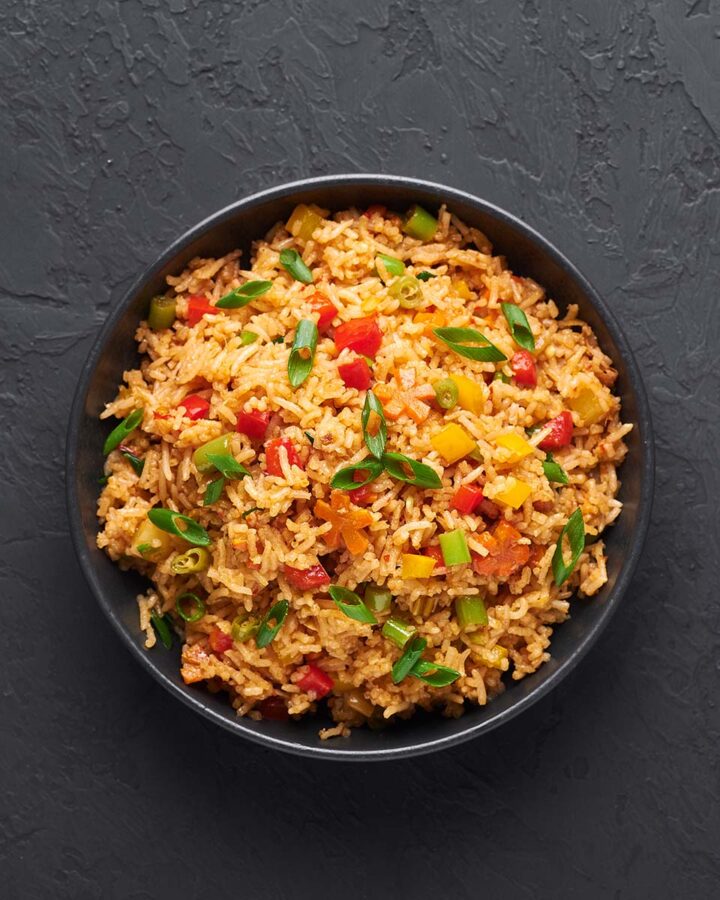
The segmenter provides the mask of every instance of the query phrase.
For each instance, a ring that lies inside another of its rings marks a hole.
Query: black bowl
[[[595,641],[619,603],[637,563],[649,521],[654,466],[650,415],[641,377],[623,335],[603,301],[569,261],[545,239],[512,215],[462,191],[409,178],[371,175],[340,175],[296,182],[253,195],[220,211],[184,234],[144,272],[110,314],[81,374],[70,420],[67,454],[69,514],[72,534],[83,571],[104,612],[137,659],[173,695],[223,727],[266,746],[309,756],[366,761],[422,754],[454,745],[495,728],[531,705],[565,677]],[[561,306],[577,302],[582,317],[592,326],[602,346],[620,371],[617,386],[623,405],[623,420],[635,425],[628,438],[629,454],[622,471],[623,514],[607,534],[608,582],[593,601],[576,605],[571,618],[557,629],[552,640],[552,658],[534,674],[517,683],[509,683],[505,693],[483,708],[471,708],[458,720],[424,714],[381,731],[355,730],[351,737],[323,742],[316,735],[323,722],[311,716],[298,722],[254,721],[237,717],[223,695],[212,695],[201,687],[186,687],[179,676],[178,651],[145,650],[137,619],[136,595],[144,586],[139,575],[123,572],[96,548],[97,523],[95,514],[102,446],[109,427],[97,420],[103,405],[114,397],[124,371],[138,364],[133,334],[152,296],[164,290],[166,275],[180,272],[194,255],[218,256],[238,246],[247,252],[251,243],[302,201],[335,210],[378,203],[401,211],[416,202],[433,210],[444,202],[464,220],[484,231],[515,272],[536,279]]]

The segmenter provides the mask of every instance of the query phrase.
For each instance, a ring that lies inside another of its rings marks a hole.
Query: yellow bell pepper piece
[[[435,560],[428,556],[416,554],[402,554],[402,562],[401,577],[404,579],[411,579],[426,578],[430,576],[436,564]]]
[[[449,423],[431,438],[431,445],[443,458],[447,464],[455,463],[476,449],[476,443],[462,427],[454,423]]]
[[[458,390],[458,403],[460,407],[477,415],[481,414],[484,408],[485,398],[485,386],[473,380],[462,375],[451,375],[450,380],[454,382]]]
[[[471,646],[471,653],[473,657],[486,666],[500,670],[505,672],[509,668],[508,651],[505,647],[498,645],[491,647],[480,646],[472,641],[472,635],[470,636]]]
[[[139,527],[132,540],[132,548],[145,559],[156,562],[168,556],[175,546],[175,542],[172,535],[158,528],[147,518]]]
[[[465,300],[473,300],[473,295],[470,290],[467,283],[464,279],[458,279],[453,282],[453,286],[458,296]]]
[[[509,476],[507,480],[506,486],[494,495],[493,499],[501,502],[509,506],[514,509],[519,509],[531,493],[531,486],[522,480]]]
[[[583,426],[593,424],[601,420],[607,414],[607,409],[601,402],[598,392],[591,387],[585,386],[580,389],[576,394],[568,399],[567,404],[573,411],[577,413]]]
[[[287,229],[292,235],[307,241],[311,238],[316,228],[320,225],[322,218],[318,209],[300,203],[293,211],[286,224]]]
[[[514,432],[507,432],[498,436],[495,440],[496,445],[501,449],[498,455],[498,464],[505,466],[513,465],[529,455],[533,453],[533,447],[521,436]]]

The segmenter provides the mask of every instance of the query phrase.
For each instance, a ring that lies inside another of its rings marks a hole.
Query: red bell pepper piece
[[[270,419],[270,413],[256,410],[241,410],[237,416],[236,428],[237,432],[244,434],[253,441],[260,441],[264,440]]]
[[[537,384],[537,373],[535,361],[531,354],[526,350],[519,350],[513,356],[510,363],[517,384],[524,387],[535,387]]]
[[[290,583],[296,588],[303,591],[326,586],[331,583],[330,577],[322,565],[319,563],[307,569],[298,569],[284,564],[283,572]]]
[[[265,470],[267,474],[278,476],[282,476],[283,473],[280,461],[280,448],[284,447],[286,451],[289,465],[296,465],[304,470],[304,466],[299,456],[291,439],[287,438],[276,438],[269,441],[265,446],[266,458]]]
[[[427,556],[435,560],[436,564],[431,575],[441,575],[447,573],[447,569],[441,549],[439,545],[433,545],[423,549],[423,555]]]
[[[214,627],[210,633],[208,638],[210,647],[214,652],[219,654],[223,653],[231,648],[233,644],[232,638],[217,627]]]
[[[307,671],[305,675],[297,682],[298,686],[305,692],[314,694],[317,699],[321,699],[331,692],[334,683],[331,677],[325,672],[317,666],[311,663],[305,667]]]
[[[289,717],[289,713],[285,701],[279,696],[273,695],[257,703],[256,709],[261,715],[263,719],[281,721],[286,721]]]
[[[461,485],[454,495],[451,503],[451,507],[463,514],[472,514],[478,508],[484,497],[482,489],[474,485]]]
[[[357,506],[363,506],[375,499],[375,493],[372,487],[372,483],[368,483],[358,488],[349,491],[348,494],[351,503]],[[353,480],[357,482],[363,481],[367,476],[367,472],[361,470],[354,472]]]
[[[210,408],[210,404],[208,400],[198,395],[194,394],[186,397],[180,402],[179,406],[185,410],[185,416],[193,421],[205,418],[207,418]]]
[[[539,443],[539,447],[544,450],[553,450],[560,449],[569,445],[572,439],[573,429],[573,421],[571,412],[565,410],[556,417],[550,420],[545,427],[549,426],[551,430],[545,438]]]
[[[369,389],[371,382],[371,373],[367,362],[363,357],[359,357],[349,362],[338,366],[338,371],[346,387],[354,388],[360,391]]]
[[[382,339],[382,334],[373,315],[344,322],[335,329],[334,340],[338,353],[347,347],[362,356],[374,357],[379,349]]]
[[[195,295],[188,298],[187,317],[187,321],[190,326],[196,325],[202,318],[205,314],[219,312],[209,302],[204,296]]]
[[[310,305],[312,310],[318,314],[318,319],[317,323],[318,331],[322,332],[329,327],[332,321],[337,314],[338,310],[322,292],[316,291],[310,299]]]

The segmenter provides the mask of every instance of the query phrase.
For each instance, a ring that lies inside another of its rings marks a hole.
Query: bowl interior
[[[68,488],[72,530],[83,569],[101,605],[132,651],[170,691],[219,723],[250,738],[294,752],[360,759],[381,758],[427,752],[483,732],[516,714],[560,680],[594,640],[618,602],[634,568],[648,522],[652,475],[652,452],[649,415],[640,377],[621,333],[593,290],[559,252],[517,219],[469,195],[440,186],[384,176],[338,176],[281,187],[244,200],[206,220],[180,239],[139,279],[111,314],[87,363],[79,384],[70,427],[68,446]],[[505,693],[483,708],[470,708],[461,719],[450,720],[437,716],[418,716],[378,732],[356,729],[350,738],[323,742],[317,736],[318,729],[328,722],[317,716],[290,723],[238,719],[222,695],[211,695],[201,687],[186,687],[180,678],[177,646],[171,653],[159,648],[146,652],[138,626],[135,596],[147,584],[137,574],[123,572],[95,547],[97,478],[107,426],[97,419],[106,402],[113,398],[125,370],[138,364],[133,334],[153,295],[164,290],[166,275],[178,273],[193,256],[217,256],[239,246],[247,260],[252,243],[300,202],[313,203],[334,210],[377,203],[402,211],[415,201],[433,209],[445,201],[459,217],[486,233],[497,251],[503,253],[516,273],[536,279],[562,308],[575,302],[620,372],[616,388],[623,402],[623,419],[635,426],[628,437],[629,453],[621,472],[623,513],[607,534],[608,582],[591,602],[576,605],[571,618],[556,629],[552,644],[552,659],[531,676],[517,683],[509,682]]]

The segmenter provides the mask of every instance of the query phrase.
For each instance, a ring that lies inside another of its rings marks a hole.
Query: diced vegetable
[[[396,385],[381,383],[375,386],[375,393],[382,403],[385,414],[390,421],[396,421],[404,414],[413,420],[416,424],[420,424],[426,420],[430,412],[430,407],[417,395],[421,394],[425,395],[424,389],[419,387],[403,388],[400,384]]]
[[[367,362],[364,357],[359,357],[349,362],[338,366],[338,372],[346,387],[354,388],[360,391],[364,390],[368,390],[371,384],[371,372]]]
[[[203,296],[196,295],[188,297],[188,301],[186,317],[187,323],[191,327],[197,325],[205,314],[216,314],[218,310]]]
[[[230,452],[230,445],[231,433],[227,433],[202,445],[196,449],[193,455],[193,461],[196,468],[201,474],[207,474],[213,471],[214,465],[208,457],[209,455],[226,454]]]
[[[432,572],[433,577],[447,574],[447,570],[441,548],[439,545],[431,545],[423,549],[423,554],[434,560],[435,566]]]
[[[434,236],[438,227],[438,220],[423,208],[416,204],[410,208],[403,218],[402,229],[407,235],[422,241],[430,241]]]
[[[147,514],[149,520],[159,529],[175,535],[196,546],[210,546],[211,540],[205,528],[193,519],[178,512],[160,507],[156,507],[149,510]]]
[[[605,416],[607,411],[600,398],[600,388],[596,389],[589,386],[583,386],[574,396],[570,397],[567,401],[568,406],[576,413],[581,421],[582,426],[594,424],[599,421]]]
[[[453,287],[457,295],[463,299],[468,301],[473,299],[473,295],[467,283],[464,279],[457,279],[453,281]]]
[[[279,260],[281,265],[291,276],[295,280],[305,284],[310,284],[314,281],[312,273],[296,249],[286,248],[280,251]]]
[[[209,645],[212,651],[217,654],[221,654],[232,648],[233,641],[232,637],[216,626],[211,631],[208,638]]]
[[[291,385],[295,389],[301,386],[308,377],[313,367],[318,338],[318,329],[316,323],[312,320],[303,319],[297,323],[293,344],[287,363],[288,378]]]
[[[268,412],[262,412],[258,410],[240,410],[237,415],[236,428],[237,432],[244,434],[252,441],[260,442],[265,439],[267,429],[269,425],[271,414]]]
[[[486,556],[474,555],[473,560],[473,568],[478,574],[505,579],[528,562],[530,555],[530,548],[528,544],[520,543],[522,536],[509,522],[501,520],[495,527],[492,533],[484,532],[476,536],[476,540],[488,551]]]
[[[256,634],[259,628],[260,622],[258,618],[250,616],[246,611],[237,616],[233,621],[231,627],[231,633],[233,640],[239,643],[244,643]]]
[[[401,259],[380,253],[376,257],[376,261],[380,260],[388,274],[392,276],[402,276],[405,271],[405,265]]]
[[[552,566],[555,583],[559,588],[565,582],[573,571],[585,546],[585,531],[582,511],[579,507],[572,514],[567,521],[560,534],[552,560]],[[563,549],[563,541],[566,535],[569,542],[571,553],[570,561],[566,564],[564,560]]]
[[[369,511],[353,507],[348,496],[340,490],[332,490],[330,504],[323,500],[318,500],[315,506],[315,513],[317,517],[331,523],[331,529],[322,536],[328,549],[335,550],[343,543],[351,554],[358,555],[364,552],[369,542],[363,530],[373,522],[373,516]]]
[[[569,480],[568,476],[564,469],[555,461],[551,453],[548,452],[547,457],[542,463],[544,475],[550,483],[568,484]]]
[[[572,439],[573,431],[573,420],[572,415],[569,411],[564,410],[556,417],[550,420],[543,428],[551,428],[546,437],[537,445],[542,449],[546,451],[561,449],[569,445]]]
[[[318,331],[322,333],[330,326],[338,311],[326,295],[317,290],[310,299],[310,307],[313,312],[317,314],[317,323]]]
[[[472,655],[485,666],[503,671],[507,671],[509,667],[508,656],[508,649],[498,644],[492,647],[488,647],[477,644],[473,639],[476,635],[469,635]]]
[[[290,466],[295,465],[304,470],[304,466],[292,440],[288,438],[274,438],[265,445],[266,460],[265,465],[265,472],[270,475],[282,477],[283,473],[281,462],[281,449],[284,448],[287,456],[287,461]]]
[[[455,598],[455,605],[456,613],[460,626],[464,630],[479,625],[484,626],[488,624],[488,618],[483,599],[480,595],[466,595]]]
[[[395,617],[390,617],[383,626],[382,631],[383,637],[390,640],[402,649],[416,631],[415,626]]]
[[[338,352],[346,348],[353,350],[359,355],[374,358],[380,347],[382,340],[382,335],[374,315],[344,322],[335,329],[334,340]]]
[[[276,695],[272,695],[259,702],[255,708],[261,715],[262,719],[278,721],[287,721],[289,718],[289,713],[286,702],[282,697]]]
[[[149,327],[153,330],[160,330],[168,328],[173,324],[176,318],[176,313],[177,297],[158,296],[152,298],[147,319]]]
[[[410,639],[401,657],[393,664],[391,676],[394,684],[398,684],[408,675],[420,658],[427,646],[427,640],[421,637],[415,636]]]
[[[456,529],[452,531],[444,533],[439,536],[439,541],[445,564],[448,567],[470,563],[471,557],[465,534],[461,529]]]
[[[306,569],[299,569],[284,565],[283,572],[285,576],[292,586],[302,591],[312,590],[329,585],[331,581],[330,577],[323,566],[318,563]]]
[[[453,375],[449,378],[456,386],[458,394],[458,404],[464,409],[479,416],[484,410],[485,400],[487,388],[475,381],[462,375]]]
[[[322,221],[322,217],[318,209],[300,203],[293,211],[286,224],[288,232],[304,241],[309,240]]]
[[[204,617],[206,611],[204,602],[197,594],[190,592],[184,592],[177,597],[176,604],[176,610],[180,617],[189,623],[195,623]]]
[[[506,384],[509,383],[511,379],[504,372],[500,371],[496,371],[493,376],[493,381],[499,381]]]
[[[178,405],[185,410],[185,416],[194,421],[208,417],[210,408],[210,404],[208,400],[196,394],[185,397]]]
[[[332,691],[334,682],[332,678],[323,670],[312,663],[305,666],[305,674],[297,683],[301,690],[307,693],[314,695],[316,699],[321,699],[327,695]]]
[[[448,411],[454,408],[458,401],[459,393],[458,388],[455,382],[452,378],[445,378],[435,383],[433,386],[437,403],[443,409]]]
[[[354,473],[354,478],[360,486],[349,491],[348,495],[352,504],[356,506],[364,506],[375,500],[375,492],[369,483],[359,484],[361,481],[365,481],[365,476],[359,471]]]
[[[526,350],[519,350],[512,357],[510,364],[516,383],[521,386],[526,387],[535,387],[537,384],[537,372],[535,360],[531,354]]]
[[[386,612],[390,609],[392,601],[392,594],[388,588],[378,586],[370,583],[365,589],[364,594],[364,602],[373,613],[382,613]]]
[[[368,608],[358,594],[344,587],[337,585],[330,585],[328,591],[331,597],[339,609],[350,618],[365,624],[378,624],[374,615]]]
[[[402,560],[401,577],[404,579],[421,579],[430,577],[436,565],[435,560],[425,555],[415,554],[402,554]]]
[[[394,280],[388,291],[389,295],[398,301],[400,306],[405,309],[414,309],[421,305],[423,300],[423,296],[421,284],[412,276],[402,276]]]
[[[289,604],[288,600],[284,599],[277,602],[270,608],[261,621],[255,638],[257,647],[261,649],[269,645],[275,638],[279,632],[288,614],[289,608]]]
[[[476,443],[464,429],[455,423],[450,423],[431,437],[431,445],[448,464],[453,464],[467,455],[476,448]]]
[[[534,452],[534,448],[520,435],[514,432],[507,432],[498,436],[495,440],[495,444],[501,450],[497,457],[497,464],[503,466],[510,466],[515,464]]]
[[[370,455],[360,462],[340,469],[333,476],[330,483],[331,488],[353,492],[369,484],[380,476],[384,469],[383,463]]]
[[[168,533],[155,526],[152,522],[147,519],[141,523],[135,534],[132,541],[132,547],[145,559],[155,562],[168,556],[175,544],[172,536]]]
[[[194,574],[204,571],[208,568],[210,560],[210,555],[208,551],[205,547],[194,547],[184,553],[177,555],[173,560],[171,564],[171,569],[173,573],[181,575]]]
[[[496,493],[493,499],[501,502],[509,506],[514,509],[518,509],[530,495],[532,490],[531,486],[522,480],[509,476],[504,487]]]
[[[462,514],[466,515],[474,513],[483,499],[483,493],[481,488],[474,485],[460,485],[452,500],[451,506]]]

